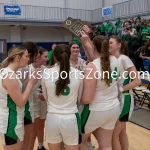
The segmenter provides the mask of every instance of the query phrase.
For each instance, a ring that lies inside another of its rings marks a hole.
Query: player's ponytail
[[[59,78],[57,82],[56,83],[56,94],[57,96],[61,95],[62,91],[63,93],[70,81],[69,77],[70,65],[70,50],[68,46],[64,44],[59,44],[59,45],[55,47],[54,52],[54,57],[56,58],[57,62],[58,63],[60,67],[59,72]]]

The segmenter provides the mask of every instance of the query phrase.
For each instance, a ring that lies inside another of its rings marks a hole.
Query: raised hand
[[[36,84],[38,80],[42,77],[41,74],[40,68],[35,69],[31,74],[28,74],[29,82],[33,84]]]

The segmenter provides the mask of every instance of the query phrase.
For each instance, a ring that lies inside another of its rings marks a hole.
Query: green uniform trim
[[[29,102],[28,100],[25,106],[25,117],[23,118],[26,118],[30,120],[30,123],[29,124],[33,123],[32,122],[32,118],[29,110],[30,106]]]
[[[84,129],[90,114],[89,105],[89,104],[85,105],[84,104],[84,108],[81,115],[81,121],[82,133],[85,133],[85,129]]]
[[[129,95],[124,95],[124,105],[121,113],[119,117],[119,120],[123,120],[128,121],[130,109],[131,103],[131,96]],[[126,117],[126,119],[122,119],[125,118]]]
[[[131,95],[123,95],[124,101],[124,103],[122,111],[119,117],[119,120],[122,121],[128,121],[129,117],[130,110],[131,104]],[[123,86],[124,86],[128,84],[129,84],[130,80],[130,76],[128,74],[126,78],[124,81]],[[129,93],[129,89],[128,91],[124,91],[123,93]]]
[[[127,83],[128,85],[130,81],[130,77],[131,76],[127,75],[125,80],[124,81],[123,86],[127,85]],[[128,91],[124,91],[123,93],[129,93],[129,89]]]
[[[81,126],[81,118],[79,113],[74,114],[76,115],[77,123],[78,127],[79,139],[78,143],[79,145],[82,141],[82,137]]]
[[[18,140],[18,136],[16,134],[15,129],[17,125],[17,109],[16,105],[13,101],[9,95],[7,95],[7,106],[9,109],[8,124],[6,135],[7,136],[17,141]]]

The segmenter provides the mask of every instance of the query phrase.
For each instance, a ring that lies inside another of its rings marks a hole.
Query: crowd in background
[[[131,18],[123,20],[122,20],[119,18],[117,18],[116,22],[112,23],[111,21],[107,20],[106,22],[102,22],[95,27],[93,31],[94,31],[93,34],[96,35],[103,35],[107,37],[109,39],[112,35],[116,35],[118,36],[124,41],[128,44],[129,56],[134,62],[137,70],[140,71],[144,71],[143,60],[148,59],[149,61],[150,57],[150,51],[149,53],[150,47],[150,19],[145,19],[138,15],[138,17],[134,19],[135,18]]]

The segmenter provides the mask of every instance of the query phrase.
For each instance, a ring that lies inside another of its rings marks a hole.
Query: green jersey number
[[[65,90],[63,90],[65,91],[61,93],[63,94],[61,95],[66,96],[70,94],[70,88],[67,86]]]
[[[68,96],[70,93],[70,88],[67,86],[64,91],[65,92],[60,93],[64,96]],[[54,83],[57,84],[57,81]]]

